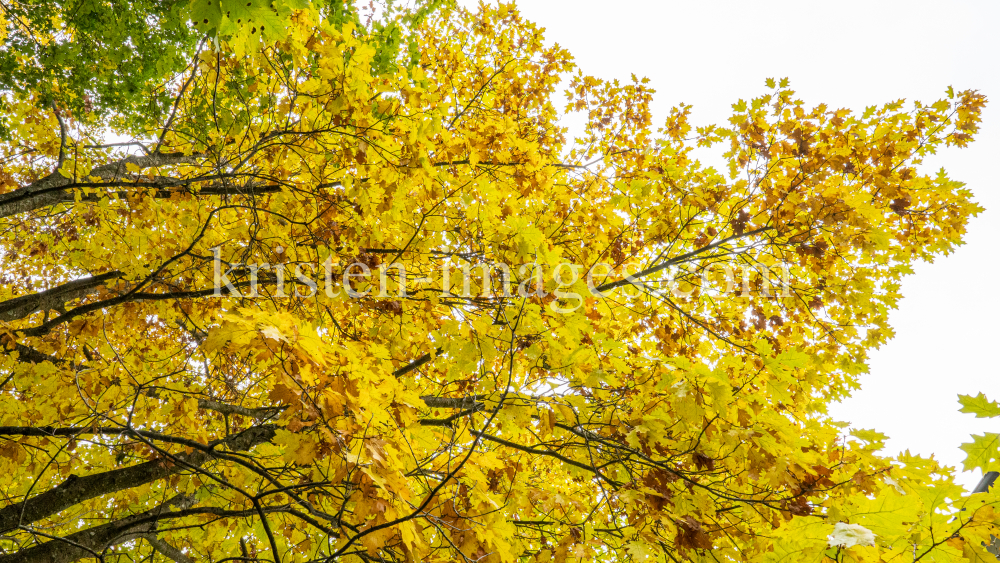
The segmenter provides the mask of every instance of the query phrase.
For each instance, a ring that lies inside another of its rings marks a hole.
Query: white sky
[[[836,419],[850,421],[856,428],[874,428],[891,436],[884,453],[892,454],[905,449],[960,467],[965,454],[957,448],[971,433],[1000,432],[1000,419],[979,419],[958,412],[957,394],[984,392],[992,399],[1000,399],[996,351],[1000,346],[1000,283],[996,282],[1000,269],[1000,192],[993,172],[1000,158],[1000,1],[840,1],[836,2],[714,1],[665,2],[633,0],[522,0],[518,4],[525,17],[547,28],[546,39],[568,48],[585,74],[628,81],[631,73],[649,78],[657,91],[653,123],[661,123],[670,107],[682,102],[694,105],[694,124],[726,123],[733,102],[765,93],[764,79],[787,77],[807,106],[819,103],[859,110],[896,99],[935,101],[950,84],[958,90],[975,88],[991,97],[977,141],[966,150],[946,150],[928,160],[925,170],[944,167],[953,179],[966,182],[986,212],[972,220],[966,246],[932,264],[918,264],[903,284],[904,300],[890,318],[897,337],[873,354],[869,374],[862,376],[863,389],[831,411]],[[980,478],[979,472],[959,474],[959,480],[971,488]],[[459,0],[467,8],[475,1]]]

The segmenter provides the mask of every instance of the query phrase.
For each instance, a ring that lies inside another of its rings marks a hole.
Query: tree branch
[[[0,321],[12,321],[21,319],[39,311],[55,310],[62,311],[66,302],[94,293],[108,281],[119,278],[122,274],[118,270],[102,274],[68,282],[53,288],[36,293],[13,298],[0,302]]]
[[[432,359],[432,353],[426,353],[404,366],[394,371],[392,375],[399,377],[416,369],[428,362]],[[440,354],[444,349],[439,348],[435,351],[434,355]]]
[[[67,128],[54,100],[51,103],[52,108],[60,128],[60,145],[58,159],[56,169],[57,170],[61,167],[65,160],[65,152],[67,141]]]
[[[429,408],[435,408],[473,409],[479,410],[485,407],[481,401],[486,397],[483,395],[460,397],[453,398],[449,397],[423,396],[421,398]]]
[[[182,471],[192,466],[200,466],[213,457],[212,451],[219,446],[224,446],[233,451],[246,451],[259,444],[270,441],[275,435],[275,427],[268,425],[254,427],[206,446],[198,445],[200,449],[188,454],[182,453],[174,455],[174,460],[162,458],[132,466],[96,474],[79,477],[72,475],[56,487],[29,499],[14,503],[0,509],[0,534],[55,514],[87,500],[155,481]],[[48,428],[29,433],[25,431],[21,435],[49,436],[58,435],[75,435],[87,433],[88,429],[74,429],[77,434],[72,434],[65,429]],[[0,433],[14,434],[10,430],[15,427],[0,428]],[[118,429],[119,434],[134,432],[127,429]],[[145,436],[156,433],[141,433]],[[106,429],[110,434],[113,429]]]
[[[72,179],[62,176],[58,170],[35,182],[0,196],[0,218],[22,213],[68,201],[68,195],[64,188],[72,183]],[[119,180],[127,170],[125,165],[133,164],[141,168],[187,163],[194,161],[202,155],[188,155],[177,153],[155,154],[142,156],[132,155],[115,162],[96,167],[89,172],[87,176],[95,176],[107,181]]]
[[[38,364],[47,361],[52,362],[54,365],[67,364],[75,368],[77,366],[67,360],[46,354],[28,346],[15,342],[11,343],[8,341],[6,345],[2,345],[2,349],[9,355],[15,351],[18,355],[17,360],[25,363]],[[1,340],[7,340],[5,337]]]
[[[285,406],[274,406],[253,408],[230,404],[204,399],[198,399],[198,408],[210,410],[224,414],[235,414],[257,419],[264,418],[275,415],[288,407]]]
[[[155,534],[147,534],[142,537],[158,552],[176,563],[194,563],[194,559],[187,556],[180,550],[155,536]]]
[[[773,227],[763,227],[739,234],[735,234],[715,242],[686,253],[667,260],[656,265],[630,275],[626,275],[625,278],[604,284],[595,288],[596,292],[600,293],[623,286],[633,284],[635,280],[639,279],[662,270],[676,264],[684,262],[698,255],[723,245],[729,242],[771,230],[773,230]]]
[[[109,547],[139,537],[144,537],[155,529],[156,521],[163,517],[175,514],[174,507],[183,510],[195,505],[195,497],[178,495],[164,503],[146,511],[106,524],[82,530],[62,538],[54,537],[44,534],[45,537],[53,537],[48,542],[7,555],[0,555],[0,563],[69,563],[85,557],[99,555]],[[29,527],[28,531],[43,535]]]

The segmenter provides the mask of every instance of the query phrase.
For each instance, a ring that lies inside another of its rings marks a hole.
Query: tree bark
[[[68,193],[63,188],[73,181],[56,171],[31,184],[0,196],[0,218],[22,213],[68,201]],[[119,180],[127,171],[126,164],[133,164],[141,168],[145,168],[191,162],[196,159],[198,155],[186,155],[178,153],[163,154],[162,153],[141,156],[132,155],[115,162],[96,167],[89,172],[87,176],[94,176],[106,181]]]
[[[0,555],[0,563],[69,563],[85,557],[96,557],[109,547],[133,539],[146,536],[155,530],[157,518],[170,514],[175,508],[181,510],[191,507],[195,502],[194,497],[179,495],[154,508],[104,525],[82,530],[62,538],[56,538],[31,548],[21,550],[12,554]]]
[[[79,477],[72,475],[56,487],[24,501],[8,505],[0,510],[0,535],[17,528],[53,515],[82,502],[105,495],[155,481],[186,470],[191,466],[198,467],[213,457],[212,452],[197,450],[189,454],[176,454],[173,460],[163,458],[120,469]],[[274,426],[259,426],[231,436],[219,442],[233,451],[246,451],[259,444],[270,441],[275,435]]]
[[[36,293],[13,298],[0,302],[0,321],[14,321],[28,316],[38,311],[55,310],[61,310],[68,301],[94,293],[107,282],[121,276],[121,272],[113,271],[102,274],[68,282],[50,289]]]

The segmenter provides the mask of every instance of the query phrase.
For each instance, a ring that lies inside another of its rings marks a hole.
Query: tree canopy
[[[4,48],[0,53],[0,90],[34,97],[36,103],[55,104],[71,112],[78,120],[94,121],[121,134],[130,134],[163,122],[176,94],[168,86],[170,78],[186,72],[193,57],[210,41],[228,51],[240,52],[263,43],[273,44],[287,37],[287,22],[295,9],[311,9],[317,18],[335,27],[350,22],[361,27],[363,15],[371,44],[378,50],[377,62],[383,69],[395,61],[403,49],[415,49],[415,43],[402,44],[406,26],[419,22],[447,0],[416,0],[410,9],[383,6],[382,16],[374,19],[374,4],[365,10],[339,0],[16,0],[0,4],[0,25]],[[0,139],[9,134],[10,123],[0,120]]]
[[[916,260],[931,260],[961,244],[968,221],[981,210],[963,184],[920,166],[926,155],[972,142],[986,99],[976,91],[952,91],[933,103],[895,101],[857,113],[800,100],[785,80],[768,80],[764,94],[735,104],[728,124],[694,128],[685,105],[654,125],[646,80],[620,83],[586,75],[512,5],[482,6],[474,12],[444,6],[358,16],[314,4],[249,4],[249,24],[229,11],[160,28],[152,15],[132,31],[176,47],[115,57],[85,45],[32,57],[7,6],[2,64],[14,69],[1,86],[7,134],[0,139],[0,344],[0,561],[571,561],[987,561],[985,547],[999,523],[993,493],[970,495],[932,458],[878,455],[885,437],[874,430],[848,430],[825,414],[827,405],[856,389],[869,352],[893,336],[886,315],[900,302],[899,282]],[[109,111],[70,102],[90,73],[142,86],[124,91],[112,81],[94,89]],[[31,78],[56,67],[67,90],[35,86]],[[964,407],[990,417],[1000,413],[986,398],[965,397]],[[586,126],[574,137],[559,123],[562,112],[580,115]],[[719,170],[696,161],[694,150],[714,150],[726,165]],[[107,71],[115,63],[141,69],[131,76]],[[974,465],[997,444],[978,441]],[[121,94],[136,119],[122,119]],[[57,25],[40,44],[60,39]],[[172,5],[148,1],[153,14]]]

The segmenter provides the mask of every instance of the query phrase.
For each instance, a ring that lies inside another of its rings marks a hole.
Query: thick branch
[[[174,460],[159,459],[124,468],[81,477],[71,476],[57,487],[22,502],[15,503],[0,509],[0,534],[58,513],[84,501],[158,480],[187,469],[192,466],[200,466],[213,457],[211,451],[214,446],[225,446],[233,451],[246,451],[259,444],[270,441],[275,435],[275,428],[269,425],[251,428],[240,433],[188,454],[177,454],[173,456]],[[39,429],[44,432],[21,435],[65,435],[58,429]],[[76,429],[77,435],[87,430]]]
[[[417,358],[408,364],[394,371],[392,375],[399,377],[417,369],[431,360],[433,357],[431,353],[427,353]],[[434,354],[435,355],[442,353],[443,349],[438,347]]]
[[[433,408],[475,409],[478,410],[484,407],[482,400],[486,397],[480,394],[479,396],[457,397],[458,398],[427,396],[420,397],[428,407]]]
[[[109,547],[135,539],[147,538],[155,531],[159,521],[196,516],[213,516],[217,518],[244,518],[276,513],[288,513],[293,512],[288,505],[256,508],[247,510],[228,510],[218,507],[205,507],[189,508],[197,502],[194,497],[179,495],[156,508],[96,527],[83,530],[65,537],[57,537],[25,526],[21,527],[39,536],[51,538],[49,542],[8,555],[0,555],[0,563],[69,563],[89,556],[96,557]]]
[[[155,530],[157,519],[173,515],[175,508],[182,510],[187,509],[195,503],[194,497],[179,495],[154,508],[110,523],[80,531],[62,538],[54,538],[40,545],[11,554],[0,556],[0,563],[69,563],[87,557],[96,557],[109,547],[140,537],[144,537]]]
[[[176,563],[194,563],[194,559],[187,556],[180,550],[161,539],[157,538],[155,534],[148,534],[143,537],[155,550]]]
[[[63,188],[72,183],[72,179],[65,177],[57,171],[33,183],[8,193],[0,195],[0,218],[30,211],[67,201],[68,195]],[[118,180],[127,171],[126,164],[132,164],[144,168],[193,162],[199,155],[186,155],[178,153],[164,154],[159,153],[143,156],[132,155],[115,162],[96,167],[88,173],[88,176],[95,176],[107,181]]]
[[[33,294],[17,297],[0,302],[0,321],[12,321],[24,318],[38,311],[57,310],[62,311],[66,302],[94,293],[107,282],[121,276],[121,272],[113,271],[92,277],[71,281],[53,288]]]
[[[56,105],[54,99],[51,103],[52,108],[60,128],[60,145],[58,159],[56,167],[57,169],[61,167],[65,160],[65,151],[67,143],[67,127]]]
[[[188,194],[196,196],[204,196],[215,195],[224,196],[247,195],[254,195],[281,192],[282,186],[274,184],[253,184],[244,186],[221,184],[215,184],[198,188],[189,187],[180,182],[174,182],[179,185],[170,189],[161,188],[152,193],[152,197],[159,199],[168,199],[177,194]],[[122,186],[153,187],[165,185],[161,182],[154,183],[142,182],[116,182],[111,184],[105,183],[78,183],[72,186],[77,187],[111,187]],[[87,202],[97,202],[108,197],[110,193],[90,193],[82,196],[80,201]],[[123,191],[118,191],[113,194],[120,199],[127,198],[131,192]],[[65,196],[64,202],[76,202],[74,194],[64,192]]]
[[[175,454],[176,460],[159,459],[120,469],[81,477],[72,476],[55,488],[22,502],[12,504],[0,509],[0,534],[55,514],[87,500],[155,481],[182,471],[191,466],[198,467],[213,457],[212,450],[218,446],[224,446],[233,451],[246,451],[259,444],[270,441],[274,436],[274,427],[269,425],[252,428],[214,443],[207,447],[193,442],[152,432],[116,427],[94,427],[84,428],[62,427],[0,427],[0,436],[68,437],[92,434],[115,435],[140,435],[149,439],[189,445],[196,448],[191,454]],[[229,414],[239,414],[256,418],[279,411],[282,407],[249,408],[201,399],[199,407]],[[455,398],[426,396],[421,399],[431,408],[482,409],[481,396]]]
[[[198,399],[198,407],[202,409],[210,410],[224,414],[235,414],[255,418],[266,418],[279,413],[287,407],[283,406],[277,406],[253,408],[225,403],[204,399]]]
[[[46,354],[28,346],[14,342],[12,347],[10,343],[4,346],[0,346],[6,353],[17,352],[17,360],[25,363],[38,364],[47,361],[52,362],[54,365],[67,364],[75,368],[75,365],[67,360]]]
[[[212,287],[205,289],[159,293],[139,292],[135,290],[105,300],[92,302],[78,306],[36,326],[15,330],[23,336],[42,336],[49,333],[53,328],[70,321],[80,316],[99,310],[130,302],[143,300],[150,301],[199,298],[217,294],[221,289]],[[252,280],[239,280],[231,282],[234,288],[239,288],[252,286]],[[269,279],[258,277],[257,284],[263,286],[275,283],[276,278]]]

